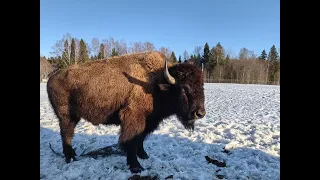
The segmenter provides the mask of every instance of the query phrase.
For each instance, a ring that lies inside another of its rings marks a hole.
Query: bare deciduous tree
[[[100,49],[100,42],[98,38],[93,38],[91,42],[91,47],[93,52],[93,56],[94,55],[98,56]]]
[[[248,59],[254,60],[257,59],[257,55],[255,54],[253,50],[248,50]]]
[[[143,43],[140,41],[136,42],[134,42],[132,49],[133,53],[137,53],[142,52],[144,51],[143,47]]]
[[[144,51],[149,52],[156,50],[155,49],[155,47],[151,42],[147,41],[145,43],[144,41],[143,47]]]
[[[239,54],[239,59],[243,60],[247,60],[249,57],[249,50],[245,48],[241,48]]]
[[[184,60],[186,60],[190,59],[190,57],[187,51],[186,50],[183,52],[183,56]]]
[[[76,44],[75,49],[75,63],[78,63],[79,62],[80,52],[80,40],[76,38],[74,38],[75,42],[75,46]]]
[[[120,48],[119,52],[119,56],[120,55],[128,54],[128,50],[127,43],[126,44],[125,40],[122,39],[119,43]]]
[[[71,39],[72,39],[71,35],[68,33],[65,35],[64,35],[62,39],[57,41],[54,45],[55,46],[50,47],[52,48],[52,52],[49,53],[51,54],[55,57],[61,56],[63,52],[65,49],[65,45],[64,45],[66,40],[67,40],[69,47],[69,53],[71,50],[71,46],[70,48],[71,43]]]
[[[159,51],[165,55],[167,59],[168,58],[169,59],[171,55],[172,51],[168,48],[164,47],[160,47]]]
[[[197,57],[200,53],[200,56],[202,51],[202,46],[196,46],[194,49],[194,53]]]
[[[109,45],[110,47],[110,43],[108,39],[104,39],[103,38],[102,43],[104,46],[104,55],[106,57],[102,57],[104,58],[109,57],[111,54],[111,50],[108,49],[110,49]]]
[[[48,79],[49,74],[53,71],[53,68],[51,64],[44,58],[40,57],[40,81],[41,83],[42,79]]]

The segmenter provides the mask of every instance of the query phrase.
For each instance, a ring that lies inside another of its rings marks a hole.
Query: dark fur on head
[[[171,93],[169,96],[175,99],[173,101],[175,113],[185,128],[190,129],[194,129],[194,125],[195,119],[198,119],[201,115],[197,116],[197,111],[201,110],[201,112],[205,113],[204,104],[204,90],[203,86],[204,84],[203,79],[203,75],[200,69],[194,65],[185,63],[182,64],[178,64],[170,68],[169,69],[170,74],[175,78],[177,83],[173,85],[165,84],[167,85],[159,85],[168,87],[161,89],[167,89]]]

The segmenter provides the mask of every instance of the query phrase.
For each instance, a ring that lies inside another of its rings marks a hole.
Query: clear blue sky
[[[280,0],[171,0],[49,0],[40,0],[40,55],[48,56],[54,43],[62,38],[66,33],[70,33],[72,37],[82,38],[90,44],[92,38],[96,37],[101,40],[112,37],[118,40],[124,39],[128,43],[131,41],[150,41],[158,48],[161,46],[168,47],[175,52],[177,58],[186,49],[189,53],[193,51],[195,46],[202,46],[208,41],[210,48],[220,42],[223,47],[234,55],[238,55],[240,48],[245,47],[259,55],[264,48],[268,53],[272,45],[276,45],[277,50],[280,46]]]

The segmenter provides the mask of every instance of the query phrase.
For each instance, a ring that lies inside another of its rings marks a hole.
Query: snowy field
[[[145,160],[137,159],[146,170],[138,175],[144,176],[151,175],[163,179],[169,176],[176,180],[184,180],[241,179],[256,179],[275,180],[280,179],[280,86],[224,84],[205,84],[206,107],[207,115],[202,119],[196,122],[194,133],[185,130],[178,120],[173,116],[165,120],[160,126],[145,142],[145,149],[151,158]],[[49,146],[49,142],[55,151],[62,153],[62,148],[58,122],[49,103],[46,91],[46,84],[42,83],[40,87],[40,178],[56,180],[75,179],[104,179],[108,180],[127,179],[133,175],[127,167],[125,156],[115,154],[105,157],[92,158],[88,157],[82,157],[77,161],[66,164],[63,158],[53,153]],[[73,147],[78,155],[85,151],[92,151],[106,146],[110,146],[117,143],[119,127],[115,126],[95,126],[82,120],[77,125],[73,141]],[[225,162],[225,167],[221,167],[206,160],[205,155],[220,162]]]

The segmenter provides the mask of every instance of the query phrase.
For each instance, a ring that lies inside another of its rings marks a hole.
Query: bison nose
[[[204,117],[206,113],[205,110],[201,109],[197,111],[196,112],[196,116],[199,118],[203,118]]]

